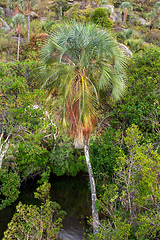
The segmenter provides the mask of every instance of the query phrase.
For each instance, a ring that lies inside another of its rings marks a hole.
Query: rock
[[[115,26],[114,28],[114,32],[119,32],[123,30],[124,28],[120,26]]]
[[[140,17],[138,17],[137,16],[136,21],[138,21],[139,25],[146,25],[147,23],[148,22],[144,19]]]
[[[37,14],[34,12],[30,12],[30,15],[31,19],[37,19],[38,18],[38,14]]]
[[[131,57],[132,57],[133,54],[128,47],[123,44],[119,43],[118,44],[120,48],[121,50],[122,48],[122,50],[126,56]]]
[[[112,5],[108,5],[102,4],[104,5],[100,5],[99,7],[103,7],[109,9],[112,15],[114,12],[114,6]]]
[[[40,21],[45,21],[47,18],[46,17],[42,17]]]
[[[135,23],[136,19],[134,16],[133,18],[130,18],[129,20],[130,25],[131,24]]]
[[[119,13],[113,13],[110,17],[111,21],[114,22],[121,22],[122,20],[122,19]]]
[[[4,8],[5,16],[5,18],[10,17],[12,17],[12,11],[11,11],[6,8]]]

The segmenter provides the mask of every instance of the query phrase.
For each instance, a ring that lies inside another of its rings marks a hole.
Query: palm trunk
[[[29,12],[27,20],[28,22],[28,43],[30,40],[30,14]]]
[[[90,161],[89,152],[88,140],[86,138],[84,141],[84,152],[87,166],[89,175],[91,190],[92,207],[92,211],[93,225],[93,232],[94,234],[99,232],[99,227],[100,223],[99,220],[99,216],[96,206],[96,199],[97,199],[96,195],[96,191],[94,178],[92,169]]]
[[[128,13],[128,9],[126,8],[124,8],[124,24],[125,24],[127,19]]]
[[[20,33],[18,33],[18,43],[17,56],[17,61],[19,61],[19,53],[20,41]]]

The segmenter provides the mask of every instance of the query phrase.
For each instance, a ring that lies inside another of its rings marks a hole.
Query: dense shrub
[[[113,111],[115,114],[115,118],[112,117],[111,122],[115,128],[119,127],[123,130],[131,124],[137,124],[140,128],[147,138],[149,138],[158,143],[159,141],[160,126],[159,121],[160,104],[159,99],[159,93],[160,71],[160,51],[156,48],[149,48],[134,55],[130,62],[127,73],[128,79],[128,89],[125,96],[121,102],[117,104],[113,107]]]
[[[92,21],[96,24],[98,24],[102,26],[103,27],[107,28],[111,27],[112,23],[110,19],[108,18],[106,8],[102,8],[100,7],[95,9],[91,18],[91,22]]]
[[[159,188],[160,180],[158,174],[160,167],[159,162],[160,158],[157,150],[154,150],[154,145],[143,143],[144,138],[137,126],[133,124],[126,131],[126,137],[124,137],[125,146],[121,151],[121,155],[118,156],[112,183],[105,184],[103,187],[104,192],[99,199],[97,204],[105,216],[102,222],[99,234],[91,235],[88,239],[98,240],[99,239],[117,240],[138,239],[147,240],[159,239],[160,224],[159,211],[160,196],[159,195]]]
[[[0,210],[1,210],[7,206],[11,205],[11,203],[15,201],[18,197],[20,192],[19,190],[20,186],[20,181],[21,183],[20,177],[17,172],[17,170],[13,167],[9,169],[10,168],[4,167],[6,168],[0,169]]]
[[[37,187],[37,192],[35,192],[35,198],[38,198],[42,203],[40,207],[38,207],[35,205],[28,205],[22,204],[20,201],[16,208],[16,212],[13,217],[11,221],[8,225],[8,229],[4,232],[4,235],[3,240],[12,239],[16,238],[17,239],[57,239],[59,230],[62,225],[62,219],[64,218],[65,212],[61,210],[61,209],[60,205],[55,202],[50,201],[49,193],[51,185],[50,184],[45,182],[45,183],[38,188]]]
[[[119,155],[119,145],[118,141],[120,140],[119,131],[115,132],[114,128],[109,127],[103,134],[98,135],[90,141],[90,156],[95,179],[98,192],[99,192],[102,184],[111,183],[113,178],[114,170],[116,166],[116,160]]]

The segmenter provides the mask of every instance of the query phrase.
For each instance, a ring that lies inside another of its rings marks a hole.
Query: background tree
[[[122,2],[120,6],[120,11],[122,15],[123,12],[124,16],[124,17],[122,21],[125,23],[127,19],[128,13],[129,10],[133,10],[133,8],[130,2]]]
[[[68,1],[64,0],[58,0],[54,3],[56,4],[54,5],[58,7],[55,9],[57,13],[59,16],[59,22],[62,18],[63,12],[63,9],[67,9],[68,3]]]
[[[19,61],[19,55],[20,39],[20,35],[22,31],[22,26],[25,26],[26,24],[26,20],[23,14],[19,14],[15,15],[12,19],[12,26],[16,28],[16,31],[18,35],[18,40],[17,55],[17,61]]]
[[[47,150],[43,148],[40,144],[44,136],[49,133],[44,130],[44,126],[48,126],[49,121],[45,118],[45,106],[41,103],[44,103],[44,95],[42,89],[35,89],[35,83],[32,78],[39,72],[35,72],[38,66],[37,62],[17,62],[11,63],[0,64],[0,77],[1,81],[0,88],[0,153],[0,168],[6,164],[7,166],[12,164],[16,165],[18,164],[22,177],[26,177],[30,173],[35,171],[35,167],[39,171],[38,169],[44,159],[47,159],[46,154]],[[27,169],[24,165],[26,161],[30,163]],[[39,159],[37,154],[44,157]],[[40,161],[36,164],[36,159]],[[41,109],[37,107],[41,105]],[[27,151],[28,155],[24,153]],[[42,165],[47,165],[43,163]]]
[[[159,24],[160,22],[160,2],[156,2],[156,3],[153,8],[153,9],[156,14],[157,16],[158,14]]]
[[[42,63],[41,73],[43,81],[43,88],[48,89],[48,96],[53,102],[53,106],[59,104],[58,109],[62,109],[62,121],[64,125],[69,121],[70,127],[70,135],[75,139],[75,147],[80,148],[84,148],[84,152],[89,174],[91,189],[92,206],[93,228],[94,233],[98,232],[99,224],[99,219],[98,212],[96,208],[96,192],[94,178],[89,157],[89,139],[91,131],[95,125],[97,120],[97,113],[100,102],[102,92],[107,89],[112,92],[111,98],[117,100],[123,95],[125,88],[125,72],[124,70],[126,63],[124,55],[120,50],[114,39],[107,32],[98,30],[94,25],[90,24],[84,25],[75,23],[73,24],[68,24],[60,25],[49,38],[42,49],[41,55]]]
[[[159,191],[159,187],[160,181],[158,173],[160,168],[159,162],[160,158],[158,151],[151,143],[145,143],[146,140],[139,130],[139,128],[133,124],[126,130],[126,135],[124,139],[125,146],[119,146],[119,152],[116,163],[115,170],[111,183],[107,182],[102,188],[103,193],[98,201],[99,208],[107,218],[103,220],[98,236],[88,238],[93,240],[100,239],[113,239],[117,240],[138,239],[154,239],[159,238],[160,222],[159,213],[159,204],[160,200]]]
[[[30,39],[30,14],[32,10],[36,5],[39,0],[18,0],[18,4],[21,12],[26,16],[27,16],[28,32],[28,42]]]

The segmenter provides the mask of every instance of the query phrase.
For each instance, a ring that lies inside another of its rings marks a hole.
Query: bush
[[[127,76],[128,74],[128,90],[126,93],[126,95],[121,102],[121,104],[117,103],[113,109],[113,112],[116,114],[114,119],[113,116],[111,122],[115,128],[119,127],[123,130],[133,123],[139,126],[140,130],[144,133],[146,138],[148,138],[154,142],[159,142],[160,125],[158,120],[159,116],[160,107],[159,98],[159,91],[160,71],[159,73],[160,65],[160,51],[156,48],[149,48],[134,55],[128,67]]]
[[[91,16],[91,21],[95,23],[96,24],[98,24],[102,26],[102,27],[109,28],[112,26],[112,23],[110,19],[108,18],[106,8],[103,8],[99,7],[98,9],[97,7],[93,13],[92,18]]]
[[[132,124],[126,131],[126,137],[124,137],[124,141],[125,145],[121,149],[121,154],[117,159],[117,165],[114,170],[115,170],[112,183],[103,185],[102,189],[104,192],[97,201],[97,205],[100,211],[107,217],[103,219],[99,233],[96,235],[91,235],[89,239],[98,240],[98,239],[111,240],[121,240],[136,239],[147,240],[159,239],[160,221],[159,213],[160,215],[159,206],[160,201],[159,188],[160,180],[158,174],[160,170],[160,164],[159,166],[160,157],[157,151],[152,144],[148,143],[146,144],[143,136],[136,125]]]
[[[38,188],[37,187],[37,192],[35,194],[35,198],[37,198],[43,202],[40,207],[38,207],[34,205],[28,205],[22,204],[20,201],[16,208],[18,210],[17,211],[14,215],[11,221],[8,225],[8,229],[4,232],[4,236],[3,240],[16,239],[56,239],[61,226],[62,226],[61,222],[64,217],[65,213],[66,212],[62,211],[60,205],[55,202],[50,201],[49,196],[50,184],[45,182],[43,185]]]
[[[116,160],[119,155],[119,149],[118,144],[116,141],[119,134],[119,130],[115,133],[114,129],[110,127],[101,135],[97,135],[95,139],[91,139],[90,144],[90,155],[92,166],[97,187],[97,189],[99,192],[102,184],[111,183],[113,178],[114,170],[116,166]]]
[[[19,176],[15,169],[13,168],[9,169],[5,168],[4,169],[0,169],[0,181],[2,185],[0,187],[0,197],[1,195],[0,202],[0,210],[1,210],[7,206],[11,205],[11,203],[15,201],[18,197],[20,192],[19,193],[20,183],[21,181]]]

